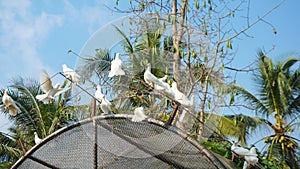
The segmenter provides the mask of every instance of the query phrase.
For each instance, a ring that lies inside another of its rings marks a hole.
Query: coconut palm
[[[295,132],[298,125],[299,127],[300,99],[300,74],[299,69],[295,70],[292,67],[300,60],[295,58],[288,58],[283,62],[279,62],[274,65],[271,59],[265,56],[264,52],[259,52],[258,66],[258,70],[255,75],[258,94],[253,94],[237,84],[232,85],[232,88],[236,94],[245,98],[245,101],[255,108],[257,114],[264,118],[264,124],[268,125],[273,132],[273,133],[263,138],[268,145],[267,157],[269,160],[274,159],[278,159],[292,168],[299,168],[299,162],[297,165],[296,156],[296,151],[300,149],[298,144],[300,140],[292,136]],[[275,121],[269,121],[273,119]]]
[[[15,79],[9,87],[9,94],[16,103],[19,108],[22,111],[15,116],[9,116],[12,126],[9,130],[9,135],[4,133],[0,133],[0,137],[1,149],[4,151],[1,151],[0,158],[2,163],[9,166],[19,158],[22,154],[21,152],[29,149],[35,145],[34,140],[34,132],[37,132],[39,136],[43,138],[69,123],[76,120],[73,115],[73,106],[69,105],[70,97],[70,91],[69,91],[58,96],[58,98],[53,102],[49,104],[45,104],[36,100],[35,96],[42,93],[39,89],[40,84],[32,79],[17,78],[19,79]],[[61,86],[66,88],[67,81]],[[5,109],[2,113],[9,115]],[[2,96],[4,90],[1,90],[1,98]]]

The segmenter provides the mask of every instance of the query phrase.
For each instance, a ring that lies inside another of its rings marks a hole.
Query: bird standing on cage
[[[102,93],[101,86],[99,84],[96,86],[95,98],[101,103],[102,98],[103,100],[104,94]]]
[[[112,105],[109,100],[107,100],[105,96],[102,92],[101,90],[101,86],[98,84],[96,88],[96,91],[94,95],[96,99],[100,102],[100,109],[102,110],[103,114],[110,114],[108,113],[112,112],[111,107]]]
[[[79,84],[81,76],[76,73],[73,69],[69,68],[68,68],[66,64],[63,64],[62,67],[63,72],[67,78],[73,82],[73,83],[78,84]]]
[[[112,112],[111,107],[112,105],[110,101],[105,98],[107,97],[103,96],[103,99],[102,97],[100,107],[104,114],[108,114]]]
[[[7,88],[4,92],[4,93],[2,97],[2,101],[4,105],[6,110],[8,110],[9,114],[12,116],[16,116],[18,112],[21,112],[20,108],[16,105],[15,101],[8,95],[8,91]]]
[[[124,75],[125,75],[125,73],[122,69],[122,62],[120,58],[120,54],[118,53],[116,53],[115,59],[111,61],[111,69],[108,76],[109,77]]]
[[[41,137],[40,139],[37,133],[37,132],[34,132],[34,134],[35,138],[34,136],[35,144],[39,144],[42,140]]]
[[[142,107],[137,107],[139,108],[135,108],[134,113],[134,115],[132,119],[133,122],[140,122],[146,119],[147,117],[144,112],[144,108]]]
[[[43,70],[40,76],[40,87],[42,91],[45,94],[36,95],[36,99],[43,102],[45,104],[52,103],[54,99],[54,97],[67,91],[70,90],[70,87],[65,89],[64,88],[60,88],[60,84],[58,83],[54,86],[52,85],[52,81],[45,70]]]
[[[243,169],[246,169],[250,166],[254,166],[258,163],[258,159],[256,149],[256,147],[251,147],[249,151],[249,154],[246,154],[244,157],[245,161],[244,162]]]

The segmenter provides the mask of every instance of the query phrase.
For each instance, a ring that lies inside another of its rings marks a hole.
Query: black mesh
[[[144,122],[131,122],[131,115],[118,115],[114,116],[101,116],[86,120],[68,127],[63,128],[44,139],[40,144],[34,147],[21,159],[12,168],[42,168],[73,168],[71,169],[80,168],[84,169],[95,168],[99,169],[102,168],[144,168],[148,169],[169,168],[197,168],[210,169],[225,168],[223,164],[211,153],[199,144],[174,127],[167,128],[162,123],[150,119]]]

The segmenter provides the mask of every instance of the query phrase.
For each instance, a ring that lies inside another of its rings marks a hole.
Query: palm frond
[[[269,111],[265,104],[258,98],[250,92],[238,84],[234,83],[229,86],[229,91],[236,93],[239,97],[243,98],[245,102],[250,104],[250,106],[254,107],[255,110],[256,108],[256,113],[261,113],[268,116],[270,112]]]

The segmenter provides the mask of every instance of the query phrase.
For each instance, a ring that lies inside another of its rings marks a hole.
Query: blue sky
[[[66,52],[71,49],[79,54],[85,43],[96,30],[115,19],[119,18],[123,15],[111,11],[104,6],[113,6],[116,0],[79,0],[75,1],[67,0],[20,0],[16,1],[8,0],[0,0],[0,56],[1,60],[0,71],[0,87],[5,88],[9,85],[10,79],[19,76],[26,77],[30,77],[38,80],[41,69],[46,69],[50,75],[61,71],[61,66],[64,62],[71,68],[75,67],[76,61],[76,57]],[[275,45],[274,51],[269,54],[274,60],[281,60],[291,53],[300,54],[300,24],[299,20],[300,12],[299,8],[300,1],[296,0],[289,0],[264,19],[275,27],[278,33],[274,35],[271,28],[267,23],[260,22],[247,32],[255,38],[247,38],[243,35],[240,40],[233,41],[234,49],[237,50],[237,55],[231,67],[242,68],[255,60],[257,50],[261,48],[268,50]],[[276,5],[280,1],[268,0],[261,1],[257,0],[252,0],[250,4],[250,14],[252,21],[256,19],[269,9]],[[237,76],[237,81],[249,88],[253,87],[250,74],[240,73]],[[4,117],[0,116],[0,131],[3,131],[9,123]],[[237,23],[238,27],[243,24]],[[127,3],[128,1],[122,1]]]

